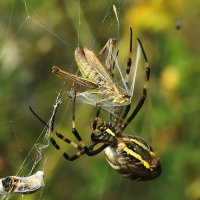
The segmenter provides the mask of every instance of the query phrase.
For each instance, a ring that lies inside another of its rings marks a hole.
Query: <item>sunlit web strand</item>
[[[25,0],[23,0],[26,11],[28,16],[26,17],[28,18],[36,24],[48,32],[52,35],[56,37],[63,45],[64,43],[64,46],[68,48],[70,47],[71,52],[74,52],[74,47],[69,43],[65,41],[62,37],[55,33],[55,32],[47,23],[43,22],[41,22],[41,17],[39,16],[34,12],[33,11],[33,15],[34,17],[32,17],[28,8],[28,6],[30,7]],[[35,17],[35,19],[33,18]]]

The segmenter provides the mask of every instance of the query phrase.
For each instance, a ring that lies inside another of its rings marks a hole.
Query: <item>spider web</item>
[[[71,25],[70,27],[65,27],[63,33],[61,29],[58,31],[53,28],[55,21],[50,22],[53,18],[39,10],[37,6],[33,1],[25,0],[19,1],[13,0],[8,3],[5,2],[1,3],[9,7],[5,12],[8,11],[10,12],[5,14],[6,20],[2,22],[3,29],[1,39],[0,56],[1,70],[3,75],[0,80],[2,93],[5,93],[5,100],[4,96],[0,96],[0,102],[2,106],[6,100],[11,101],[8,96],[9,91],[9,87],[19,87],[25,85],[21,90],[26,90],[26,98],[21,99],[20,105],[15,105],[18,109],[8,104],[8,107],[2,109],[2,113],[6,113],[6,109],[13,110],[12,115],[2,115],[7,120],[0,120],[0,127],[6,130],[4,134],[7,134],[9,128],[3,127],[10,127],[11,137],[15,144],[14,154],[7,159],[13,159],[16,154],[19,160],[15,159],[10,164],[18,167],[16,169],[3,169],[7,172],[4,176],[12,175],[27,176],[35,172],[37,169],[45,172],[47,168],[55,168],[55,164],[49,165],[49,131],[47,127],[43,128],[39,133],[28,129],[26,133],[21,133],[20,127],[29,122],[34,124],[39,123],[35,120],[30,121],[31,115],[28,109],[28,105],[39,107],[40,113],[48,111],[48,124],[51,120],[53,107],[52,107],[58,92],[66,104],[65,109],[65,113],[71,113],[70,106],[67,101],[66,92],[69,88],[66,89],[66,85],[56,87],[52,87],[55,82],[51,83],[50,88],[47,84],[40,81],[46,74],[50,74],[50,69],[53,64],[50,61],[46,68],[40,66],[41,70],[36,80],[34,78],[34,68],[28,69],[28,65],[39,65],[39,62],[29,63],[26,57],[26,51],[30,51],[29,56],[37,57],[37,52],[32,52],[31,46],[34,46],[34,38],[25,37],[24,34],[28,34],[32,33],[36,35],[43,36],[37,44],[38,46],[36,49],[43,55],[50,53],[50,49],[55,45],[56,49],[60,48],[60,52],[71,55],[66,58],[71,60],[71,67],[76,67],[74,62],[73,55],[74,49],[78,46],[84,44],[100,48],[100,46],[94,34],[102,35],[102,29],[106,39],[113,37],[119,39],[120,33],[120,5],[119,1],[111,1],[108,3],[100,17],[98,27],[94,32],[88,22],[84,9],[87,9],[87,4],[80,1],[70,1],[66,3],[71,5],[65,7],[65,11],[70,19]],[[99,187],[97,194],[98,199],[102,199],[105,192],[105,184],[109,184],[108,174],[107,173],[108,167],[104,168],[104,174],[97,183]],[[36,134],[33,138],[29,137],[31,141],[28,147],[28,151],[23,149],[27,148],[23,146],[21,139],[24,134]],[[69,31],[70,28],[77,30],[72,42],[64,34]],[[37,199],[45,199],[45,188],[37,193]],[[16,82],[8,84],[3,89],[2,84],[9,80],[12,81],[13,77],[17,77]],[[45,101],[45,97],[41,92],[48,89],[52,92],[48,93],[50,98]],[[77,113],[77,120],[84,114],[83,107],[79,113]],[[43,1],[41,7],[46,7],[46,10],[51,9]],[[51,188],[50,184],[51,180],[46,179],[46,185]],[[2,197],[2,199],[12,199],[12,195]],[[66,115],[62,114],[61,121],[66,121]],[[27,196],[19,195],[19,199],[26,199]],[[12,98],[18,96],[13,94],[14,89],[11,89]],[[61,156],[53,149],[57,157]],[[73,165],[65,163],[67,168]],[[37,81],[45,86],[38,86]],[[115,30],[113,35],[110,35],[113,29]],[[35,126],[25,126],[32,129]],[[18,17],[18,10],[22,10]],[[66,60],[60,62],[61,66]],[[77,12],[73,13],[73,7]],[[36,83],[37,88],[32,87]],[[15,89],[17,93],[21,89]],[[24,87],[28,85],[28,90]],[[88,119],[88,123],[93,119]],[[13,195],[15,200],[17,195]],[[25,97],[21,92],[22,96],[20,98]],[[24,82],[19,82],[23,79]],[[93,190],[96,188],[93,185]],[[14,115],[19,117],[15,118]],[[13,170],[16,172],[13,174]],[[127,52],[128,55],[128,47]]]

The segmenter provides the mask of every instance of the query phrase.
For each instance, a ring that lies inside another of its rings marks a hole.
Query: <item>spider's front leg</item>
[[[142,95],[138,103],[133,111],[125,122],[121,125],[120,126],[121,130],[124,130],[135,117],[141,109],[145,101],[147,96],[147,92],[148,86],[150,75],[150,68],[146,54],[142,44],[139,38],[137,38],[137,40],[141,48],[144,60],[145,60],[146,76],[146,80],[144,86],[143,85],[143,90]],[[125,116],[126,118],[126,115]]]

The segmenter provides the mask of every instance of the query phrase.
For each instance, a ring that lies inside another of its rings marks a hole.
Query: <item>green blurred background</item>
[[[32,171],[44,170],[46,187],[37,193],[25,196],[13,194],[9,199],[23,199],[27,200],[40,199],[46,200],[61,199],[79,200],[108,199],[124,200],[131,199],[161,199],[166,200],[171,199],[180,200],[184,199],[195,200],[200,199],[200,134],[200,106],[199,102],[200,80],[200,69],[199,65],[200,45],[200,1],[169,0],[163,1],[152,0],[100,1],[87,0],[79,1],[69,0],[41,1],[37,0],[15,1],[1,0],[0,5],[0,136],[0,177],[14,175],[19,169],[22,176],[31,170],[35,159],[38,154],[34,144],[47,142],[43,140],[45,133],[44,127],[30,112],[27,106],[31,105],[46,121],[50,118],[54,102],[58,91],[68,87],[51,74],[51,66],[56,65],[61,66],[70,72],[76,72],[77,68],[74,61],[74,51],[77,46],[87,45],[97,52],[111,36],[118,38],[120,54],[119,59],[125,69],[129,46],[129,28],[132,27],[134,31],[134,37],[140,37],[145,48],[152,69],[149,95],[148,100],[141,112],[124,133],[131,134],[135,133],[150,142],[159,154],[162,162],[162,175],[154,181],[141,182],[128,180],[119,175],[106,163],[103,153],[91,158],[85,156],[74,162],[67,162],[51,145],[42,152],[42,158]],[[95,107],[79,104],[77,108],[77,127],[86,142],[90,140],[90,124],[95,115]],[[71,102],[64,94],[62,108],[57,117],[56,125],[60,132],[67,134],[71,139]],[[112,9],[114,3],[117,9],[119,20],[119,32],[117,21]],[[62,144],[67,152],[74,152],[68,145]],[[140,80],[140,88],[144,80]],[[19,168],[25,159],[25,164]],[[133,98],[139,99],[139,95]]]

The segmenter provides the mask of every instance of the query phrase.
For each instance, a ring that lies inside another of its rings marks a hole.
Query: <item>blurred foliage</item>
[[[35,119],[27,108],[30,104],[44,119],[49,120],[57,93],[64,84],[51,74],[51,66],[56,65],[61,66],[72,72],[76,72],[77,68],[74,61],[74,49],[79,45],[86,45],[97,51],[101,48],[110,37],[117,37],[119,41],[120,61],[126,67],[126,60],[128,56],[129,40],[129,27],[133,28],[135,37],[139,37],[142,41],[149,59],[152,70],[150,84],[150,93],[149,100],[127,131],[128,134],[136,132],[151,142],[160,156],[163,168],[161,176],[155,180],[146,182],[131,181],[120,176],[112,169],[107,164],[102,153],[92,158],[85,156],[74,162],[65,161],[61,155],[50,145],[42,154],[43,158],[34,171],[44,169],[46,185],[44,189],[34,194],[24,196],[13,194],[10,199],[23,199],[27,200],[40,199],[71,199],[106,199],[161,199],[165,200],[172,199],[184,199],[195,200],[200,199],[200,137],[199,133],[200,111],[199,96],[200,86],[199,47],[200,23],[200,2],[196,1],[173,0],[159,1],[153,0],[101,1],[83,0],[79,1],[69,0],[41,1],[37,0],[11,1],[1,0],[0,5],[0,102],[1,107],[0,114],[0,173],[2,177],[15,174],[40,135],[41,144],[45,133],[42,124]],[[77,110],[77,127],[86,142],[90,140],[90,123],[95,115],[95,107],[79,104]],[[57,117],[57,126],[60,132],[71,134],[71,101],[64,97],[61,111]],[[113,3],[117,8],[120,22],[119,29],[115,15],[112,10]],[[35,156],[33,150],[26,161],[32,163],[31,158]],[[31,169],[31,165],[25,165],[24,174]],[[65,150],[70,151],[68,146],[64,144]]]

